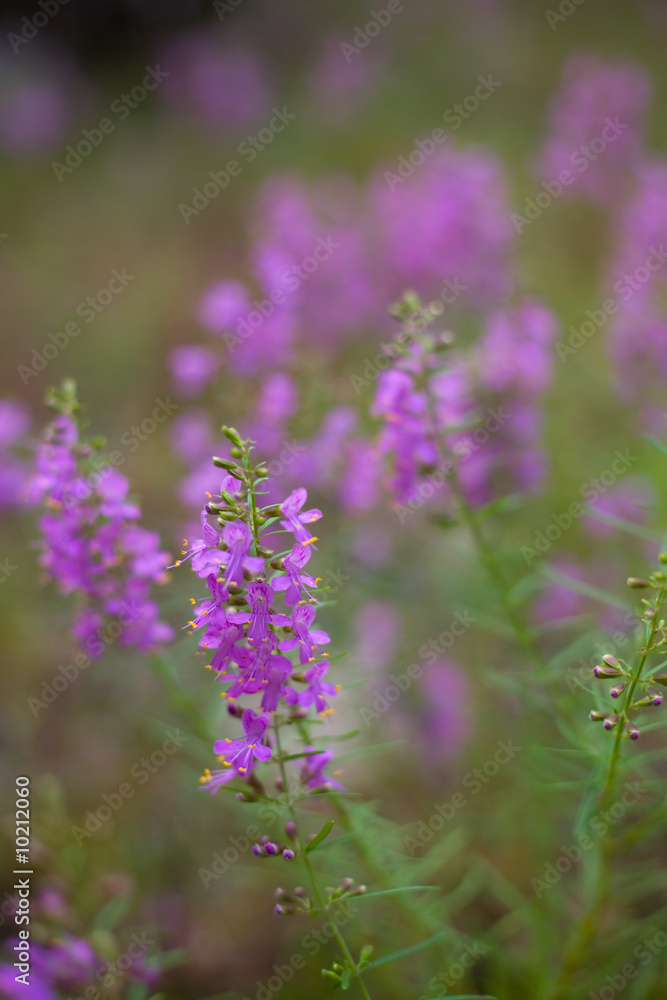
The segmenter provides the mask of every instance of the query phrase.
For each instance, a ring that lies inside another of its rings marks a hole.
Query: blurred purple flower
[[[612,203],[625,193],[641,154],[644,140],[644,122],[651,91],[647,73],[640,65],[631,62],[607,63],[593,55],[577,55],[570,58],[564,68],[560,86],[553,99],[549,117],[550,134],[544,144],[537,168],[538,177],[545,182],[557,181],[561,171],[567,171],[574,180],[563,185],[563,197],[581,194],[596,202]]]
[[[161,96],[177,111],[209,128],[238,130],[258,124],[270,113],[272,96],[264,66],[259,56],[247,49],[231,45],[207,29],[184,33],[164,42],[156,56],[169,75],[160,89]]]

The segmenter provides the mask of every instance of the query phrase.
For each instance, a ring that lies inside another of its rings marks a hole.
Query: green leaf
[[[388,963],[392,961],[396,961],[425,949],[442,940],[445,936],[444,932],[440,931],[436,934],[414,946],[394,952],[375,961],[369,964],[365,969],[369,970]]]
[[[333,827],[335,822],[334,820],[329,820],[323,827],[313,840],[309,842],[305,848],[305,853],[308,854],[311,852],[326,838]]]
[[[94,929],[101,930],[112,931],[124,917],[129,910],[131,901],[129,896],[116,896],[107,903],[97,915],[93,924]]]
[[[475,516],[480,519],[488,518],[496,515],[514,511],[519,509],[525,505],[526,499],[525,494],[516,493],[500,497],[493,501],[475,510]]]
[[[344,991],[349,988],[352,975],[352,971],[350,969],[346,969],[343,973],[341,980],[341,987]]]
[[[649,541],[656,542],[660,541],[661,535],[634,523],[597,510],[593,507],[586,506],[585,509],[586,514],[596,520],[618,530],[634,535]]]
[[[625,611],[631,610],[627,602],[604,590],[582,582],[562,573],[550,566],[543,566],[543,572],[546,577],[574,592]]]

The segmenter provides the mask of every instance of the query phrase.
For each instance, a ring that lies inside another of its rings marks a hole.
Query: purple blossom
[[[240,775],[246,775],[253,765],[253,760],[257,759],[264,762],[271,758],[271,748],[262,743],[269,720],[263,715],[255,716],[253,709],[247,709],[243,712],[241,720],[245,736],[232,740],[225,738],[214,743],[214,752],[219,755],[221,760],[225,766],[232,766]]]
[[[287,531],[291,531],[294,535],[296,540],[302,544],[311,544],[315,539],[310,531],[304,525],[313,523],[322,517],[322,512],[315,508],[306,511],[302,510],[307,498],[307,490],[300,488],[293,491],[289,496],[280,506],[280,510],[285,520],[281,521],[281,526]]]
[[[287,607],[294,607],[300,600],[304,586],[317,587],[317,581],[307,573],[302,572],[303,568],[310,559],[312,552],[312,548],[297,543],[283,559],[283,568],[286,575],[274,577],[271,581],[271,585],[275,591],[285,591],[285,603]]]
[[[322,655],[319,646],[330,642],[330,637],[325,631],[311,628],[316,616],[316,609],[310,605],[299,605],[293,609],[291,620],[281,616],[285,623],[291,625],[295,635],[279,643],[279,648],[284,651],[299,648],[300,663],[304,664],[315,660],[314,652]]]
[[[576,55],[566,63],[559,88],[552,102],[549,121],[550,133],[543,147],[537,169],[538,178],[547,182],[556,181],[564,170],[573,178],[562,188],[565,198],[579,193],[596,202],[612,204],[626,192],[643,149],[645,115],[650,97],[650,85],[644,69],[636,63],[606,63],[594,56]]]
[[[487,306],[503,296],[510,288],[509,254],[514,237],[500,165],[488,152],[451,150],[436,154],[407,180],[391,180],[391,171],[386,169],[372,181],[370,197],[374,231],[377,236],[377,253],[390,280],[384,301],[395,299],[406,288],[412,288],[426,299],[440,298],[447,303],[458,301]]]
[[[318,752],[311,746],[304,747],[305,757],[300,776],[302,782],[309,790],[331,790],[344,791],[343,785],[335,779],[324,774],[324,770],[331,762],[334,756],[333,751],[329,750]]]
[[[260,557],[254,557],[247,555],[253,543],[252,535],[246,524],[240,521],[236,521],[225,526],[222,531],[222,539],[228,550],[224,553],[225,565],[225,577],[228,586],[239,586],[243,581],[243,573],[245,567],[250,573],[260,572],[264,567],[264,560]]]
[[[73,633],[85,646],[91,656],[99,656],[112,639],[147,650],[172,639],[172,628],[159,620],[157,605],[150,598],[151,583],[165,583],[168,554],[160,549],[160,537],[137,524],[142,513],[138,506],[127,501],[129,483],[118,471],[110,468],[84,476],[81,471],[93,456],[90,447],[79,440],[77,424],[71,417],[59,416],[49,425],[36,451],[34,474],[28,488],[30,503],[42,503],[48,510],[39,520],[42,535],[40,563],[63,594],[78,592],[86,601],[74,618]]]
[[[160,95],[177,111],[209,128],[228,130],[250,127],[259,123],[271,110],[270,88],[259,56],[247,49],[230,46],[224,38],[207,28],[181,34],[165,42],[158,54],[160,62],[167,68],[169,75],[160,88]]]
[[[173,349],[169,356],[169,365],[173,380],[177,389],[183,396],[190,397],[198,395],[215,377],[221,364],[221,357],[214,349],[199,345],[183,345]]]
[[[314,706],[317,713],[324,716],[333,712],[326,701],[327,697],[334,697],[341,688],[323,680],[328,670],[329,665],[326,661],[320,664],[315,663],[304,672],[304,678],[308,684],[306,691],[299,695],[299,703],[304,707]]]

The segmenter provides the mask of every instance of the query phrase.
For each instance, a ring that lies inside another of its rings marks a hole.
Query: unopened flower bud
[[[639,731],[635,725],[629,722],[626,727],[626,731],[628,738],[634,740],[638,739],[640,734]]]
[[[218,456],[213,456],[212,460],[213,464],[217,467],[223,468],[229,471],[237,470],[239,468],[238,464],[234,461],[229,459],[222,458]]]
[[[661,692],[658,691],[654,688],[649,688],[648,690],[649,696],[651,700],[651,704],[657,707],[662,704],[663,697]]]
[[[354,885],[354,879],[347,877],[342,879],[337,888],[340,892],[345,892]]]
[[[254,844],[252,847],[252,853],[256,856],[261,857],[265,856],[265,852],[262,846],[258,844]]]
[[[651,587],[651,583],[647,580],[643,578],[629,577],[626,582],[627,586],[633,589],[643,589]]]
[[[610,678],[614,678],[622,675],[622,671],[618,668],[606,666],[596,665],[592,671],[595,677],[599,679]]]
[[[611,667],[614,667],[621,670],[621,666],[619,662],[613,655],[609,654],[605,654],[602,658],[604,663]]]
[[[616,685],[610,689],[610,694],[612,698],[618,698],[623,692],[626,686],[626,682],[624,681]]]
[[[660,553],[659,557],[659,561],[664,564],[667,564],[667,553],[662,552],[664,553]]]
[[[603,720],[603,725],[606,730],[610,730],[614,728],[618,724],[620,716],[616,715],[610,715]]]
[[[287,836],[292,839],[296,839],[297,835],[297,831],[296,826],[293,820],[287,820],[285,824],[285,831]]]
[[[283,856],[286,860],[290,860],[294,859],[295,855],[294,851],[288,848],[286,848],[283,852]]]
[[[242,440],[238,431],[234,428],[223,425],[221,428],[221,432],[235,445],[240,448],[242,445]]]
[[[277,845],[272,842],[265,843],[264,849],[267,855],[275,856],[279,853],[279,849],[278,849]]]
[[[602,712],[594,710],[589,713],[589,719],[592,721],[602,721],[608,718],[609,714],[608,712]]]

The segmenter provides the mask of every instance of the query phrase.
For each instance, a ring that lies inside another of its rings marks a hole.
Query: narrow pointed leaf
[[[313,840],[309,842],[305,849],[305,853],[307,854],[313,851],[327,836],[333,827],[335,820],[329,820],[323,827]]]

